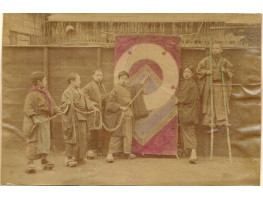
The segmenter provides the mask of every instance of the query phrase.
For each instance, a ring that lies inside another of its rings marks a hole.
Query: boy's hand
[[[224,72],[225,74],[226,70],[224,67],[223,67],[221,67],[221,72]]]
[[[96,108],[97,107],[100,105],[96,102],[93,102],[93,104]]]
[[[34,116],[33,119],[34,123],[38,125],[38,124],[42,123],[41,122],[38,118]]]
[[[63,111],[60,109],[59,108],[57,115],[59,115],[63,114]]]
[[[210,69],[206,71],[207,76],[208,75],[212,75],[213,74],[213,70]]]
[[[94,102],[91,103],[91,108],[94,109],[98,107],[99,107],[98,103]]]
[[[98,109],[100,108],[95,107],[92,109],[97,112],[101,111]]]
[[[127,111],[128,109],[128,107],[120,106],[120,109],[123,111]]]

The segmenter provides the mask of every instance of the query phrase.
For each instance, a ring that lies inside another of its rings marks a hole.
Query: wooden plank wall
[[[23,112],[23,108],[26,95],[28,90],[32,85],[30,78],[31,73],[35,71],[39,70],[43,71],[43,48],[3,48],[2,55],[2,90],[3,118],[3,122],[12,124],[16,127],[21,128],[22,126]]]
[[[231,109],[230,122],[232,125],[230,130],[233,150],[233,156],[239,156],[258,157],[260,154],[260,139],[261,105],[260,101],[261,63],[261,51],[257,49],[245,50],[225,50],[224,55],[230,61],[234,64],[235,72],[233,79],[233,93],[230,107]],[[91,75],[93,70],[100,65],[104,72],[104,82],[108,91],[112,89],[113,85],[113,68],[114,48],[97,50],[97,48],[48,48],[46,56],[48,58],[45,64],[48,68],[48,78],[49,90],[57,103],[61,102],[61,97],[62,93],[67,86],[66,79],[67,74],[71,72],[76,72],[80,74],[83,86],[91,80]],[[33,48],[3,47],[3,54],[3,123],[22,129],[23,107],[27,91],[31,86],[30,75],[33,71],[40,70],[44,71],[44,48]],[[208,55],[207,52],[200,50],[192,50],[182,49],[181,61],[182,65],[191,64],[195,66],[204,56]],[[64,151],[64,143],[61,130],[61,119],[59,118],[53,121],[54,127],[54,135],[52,147],[59,151]],[[228,155],[225,134],[215,134],[215,155]],[[204,139],[204,135],[200,127],[198,127],[198,143],[199,155],[203,154]],[[100,61],[96,58],[101,57]]]

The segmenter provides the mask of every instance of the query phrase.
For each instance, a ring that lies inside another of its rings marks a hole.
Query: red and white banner
[[[155,36],[121,36],[116,38],[114,79],[116,83],[118,77],[118,73],[123,70],[129,72],[131,85],[132,84],[140,83],[148,74],[150,79],[146,86],[145,91],[144,99],[146,107],[149,112],[149,116],[135,122],[134,137],[132,150],[134,153],[168,155],[174,155],[177,151],[178,121],[178,111],[175,103],[179,80],[180,56],[180,38],[175,37]]]

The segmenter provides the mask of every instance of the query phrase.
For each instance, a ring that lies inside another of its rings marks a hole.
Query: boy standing
[[[180,129],[183,136],[183,139],[184,149],[191,149],[191,155],[188,161],[192,164],[196,164],[197,162],[197,157],[196,153],[197,143],[195,132],[195,126],[198,122],[198,118],[197,114],[199,98],[199,92],[196,84],[192,77],[193,75],[193,71],[190,67],[186,67],[183,72],[183,74],[184,80],[180,86],[179,91],[178,100],[179,107],[179,111]]]
[[[133,114],[130,103],[131,103],[131,94],[127,87],[129,75],[127,72],[123,71],[118,74],[119,82],[114,88],[108,96],[105,111],[105,118],[107,126],[113,129],[117,127],[117,130],[113,131],[110,139],[108,155],[107,154],[106,162],[110,163],[114,162],[113,153],[122,152],[127,155],[130,160],[136,157],[135,155],[131,153],[132,141],[132,133],[133,127],[132,123],[133,119]],[[122,120],[120,124],[118,123]]]
[[[83,90],[84,94],[86,95],[88,99],[90,99],[100,112],[95,112],[89,115],[88,117],[89,131],[90,129],[89,149],[87,155],[88,158],[92,159],[97,156],[95,155],[98,153],[102,153],[101,145],[102,141],[101,142],[102,134],[102,128],[101,119],[104,109],[104,102],[106,94],[106,91],[104,86],[102,82],[103,78],[103,74],[101,69],[95,69],[92,76],[93,80],[84,87]]]
[[[23,131],[25,135],[27,142],[27,146],[26,153],[28,161],[28,165],[25,173],[35,173],[36,169],[33,163],[33,161],[37,159],[41,159],[41,163],[44,169],[52,169],[54,166],[54,164],[48,161],[47,158],[50,148],[50,121],[47,119],[51,116],[59,112],[59,109],[56,105],[54,101],[51,97],[48,91],[45,89],[47,85],[47,81],[44,73],[40,71],[32,72],[31,79],[33,83],[33,87],[29,90],[25,102],[24,111],[25,113],[23,125]]]
[[[87,99],[83,92],[80,88],[80,82],[81,84],[80,76],[76,73],[72,73],[68,75],[67,81],[69,85],[66,89],[62,95],[62,103],[61,107],[68,108],[67,112],[62,115],[62,129],[66,146],[65,150],[66,158],[65,163],[67,167],[74,167],[81,163],[85,162],[87,141],[86,142],[87,124],[87,111],[91,110],[93,109],[93,105],[89,99]]]

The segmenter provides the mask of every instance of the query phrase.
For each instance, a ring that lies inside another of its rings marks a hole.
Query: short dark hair
[[[188,68],[189,69],[190,69],[193,74],[194,72],[194,66],[192,65],[186,65],[183,69],[183,71]]]
[[[119,79],[121,78],[119,77],[126,76],[129,78],[129,73],[125,71],[121,71],[120,73],[119,71],[118,78]]]
[[[101,68],[97,68],[93,71],[93,75],[98,71],[102,73],[103,73],[102,69]]]
[[[77,76],[79,76],[79,74],[77,73],[70,73],[67,78],[67,81],[70,85],[71,83],[71,81],[74,80],[75,81]]]
[[[36,71],[32,73],[31,76],[31,80],[34,85],[37,85],[38,83],[38,81],[42,81],[43,80],[45,76],[44,72],[40,71]]]

